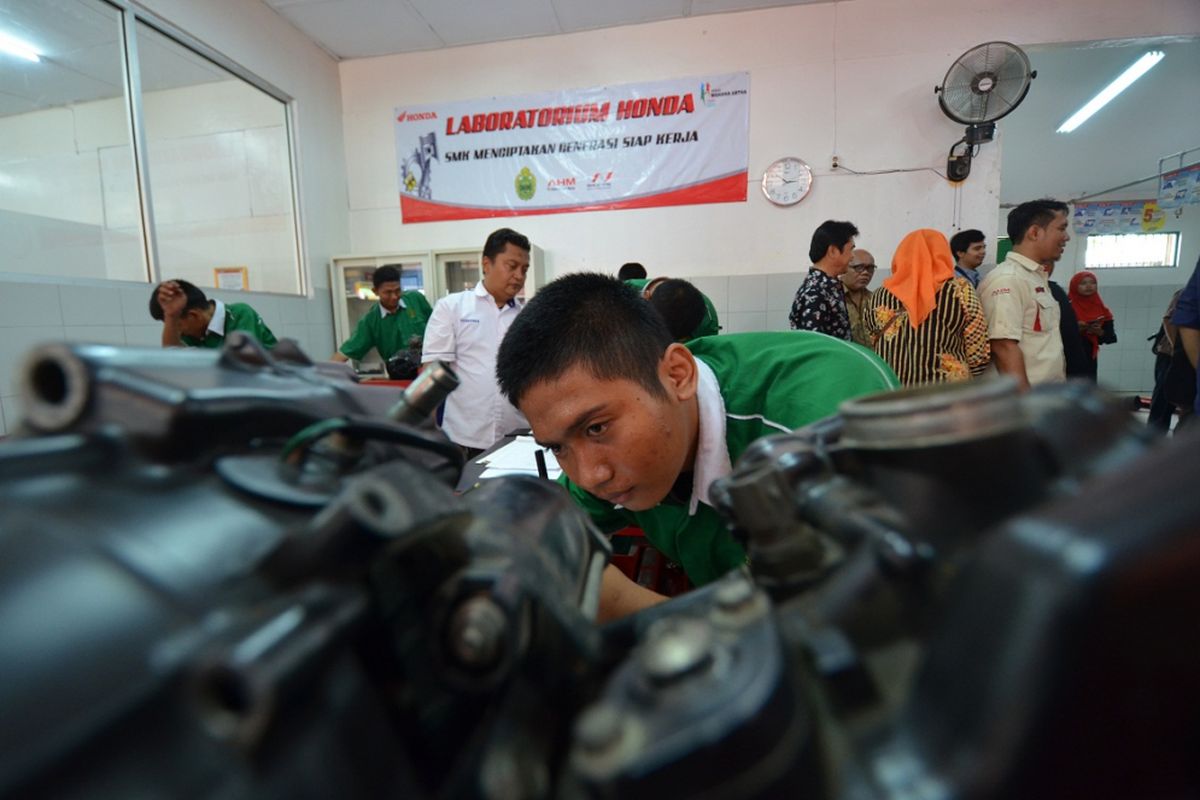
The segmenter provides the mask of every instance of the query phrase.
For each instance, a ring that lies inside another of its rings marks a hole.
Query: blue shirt
[[[1196,329],[1200,329],[1200,274],[1200,261],[1198,261],[1189,281],[1181,294],[1173,317],[1171,321],[1178,326]],[[1200,413],[1200,370],[1197,370],[1197,395],[1194,407]]]
[[[956,275],[965,279],[971,283],[973,288],[978,289],[980,278],[978,271],[973,269],[969,269],[957,264],[954,269]]]

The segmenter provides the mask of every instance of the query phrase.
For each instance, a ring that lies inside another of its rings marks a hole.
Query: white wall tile
[[[310,324],[319,325],[328,325],[332,331],[333,317],[330,296],[328,292],[318,292],[315,297],[309,299],[304,303],[305,315],[305,321]]]
[[[767,307],[767,275],[734,275],[729,277],[729,300],[728,307],[730,314],[741,312],[764,312]]]
[[[335,350],[339,343],[335,343],[332,326],[316,325],[308,325],[308,338],[311,350],[308,354],[315,360],[327,359]]]
[[[18,397],[14,395],[0,397],[0,414],[3,418],[3,424],[7,435],[11,435],[16,432],[20,424],[22,417],[20,402]]]
[[[120,325],[91,325],[87,326],[66,326],[64,329],[66,341],[71,342],[105,344],[121,346],[126,344],[125,326]]]
[[[119,289],[122,316],[124,324],[128,326],[142,326],[150,324],[157,324],[150,315],[148,306],[151,295],[155,287],[148,284],[144,286],[124,287]]]
[[[62,341],[64,337],[63,326],[36,326],[4,329],[0,338],[0,396],[15,395],[17,390],[16,371],[26,356],[35,346],[52,341]]]
[[[278,321],[281,323],[307,323],[307,316],[305,307],[308,299],[296,297],[297,298],[275,298],[278,302],[280,309],[280,316]]]
[[[723,316],[729,311],[729,279],[724,276],[699,276],[685,278],[707,296],[717,310],[718,316]]]
[[[1131,309],[1142,308],[1148,308],[1151,304],[1151,294],[1150,287],[1145,285],[1128,287],[1128,293],[1126,303],[1127,307]]]
[[[743,311],[739,312],[729,312],[724,323],[725,329],[722,333],[736,333],[762,331],[767,330],[767,315],[765,311]]]
[[[12,327],[61,325],[63,320],[58,287],[52,284],[39,284],[0,282],[0,327]]]
[[[781,310],[789,312],[797,291],[807,274],[803,272],[795,272],[793,273],[775,273],[767,276],[767,310],[772,311]]]
[[[161,347],[161,341],[162,329],[161,324],[153,324],[149,325],[125,325],[125,342],[126,346],[143,347]]]
[[[767,311],[767,329],[773,331],[791,331],[791,325],[788,317],[789,310],[776,309]]]
[[[67,326],[80,325],[124,325],[122,310],[120,290],[115,288],[68,285],[60,285],[59,290],[63,320]]]

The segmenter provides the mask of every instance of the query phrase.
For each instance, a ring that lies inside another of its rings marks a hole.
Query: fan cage
[[[1023,100],[1029,89],[1032,78],[1029,60],[1023,51],[1013,43],[997,41],[981,44],[967,51],[951,65],[939,90],[939,104],[946,115],[957,122],[968,125],[992,122],[1006,116]]]

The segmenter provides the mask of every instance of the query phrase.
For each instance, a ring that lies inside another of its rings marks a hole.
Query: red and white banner
[[[720,75],[396,109],[394,114],[402,217],[405,223],[723,202],[747,200],[749,73]]]

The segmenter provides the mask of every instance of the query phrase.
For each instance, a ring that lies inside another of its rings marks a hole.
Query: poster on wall
[[[747,199],[749,73],[739,73],[438,104],[397,107],[393,115],[403,223],[742,201]]]
[[[1162,174],[1160,181],[1158,204],[1162,209],[1173,209],[1192,204],[1200,204],[1200,163]]]
[[[1158,205],[1164,209],[1176,209],[1185,205],[1193,205],[1200,204],[1200,164],[1192,164],[1192,166],[1173,170],[1168,173],[1164,173],[1158,182]]]
[[[1075,203],[1072,218],[1073,231],[1078,235],[1134,233],[1156,230],[1162,227],[1164,216],[1156,201],[1136,200],[1114,201],[1083,202]]]

